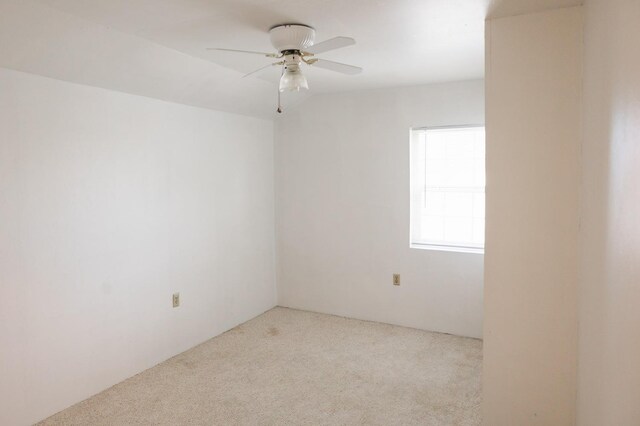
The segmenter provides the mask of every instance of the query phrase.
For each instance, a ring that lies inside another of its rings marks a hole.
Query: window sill
[[[449,246],[443,245],[425,244],[411,243],[409,248],[425,250],[441,251],[454,252],[465,253],[480,254],[484,254],[484,248],[461,247],[459,246]]]

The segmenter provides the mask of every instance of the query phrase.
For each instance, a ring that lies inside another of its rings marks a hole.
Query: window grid
[[[413,129],[411,136],[411,245],[423,248],[456,249],[463,251],[482,251],[484,244],[484,194],[485,184],[484,161],[484,126],[464,126],[460,127]]]

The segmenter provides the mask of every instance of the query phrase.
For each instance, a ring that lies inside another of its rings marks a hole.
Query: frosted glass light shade
[[[306,79],[298,67],[288,67],[285,71],[280,80],[279,87],[280,93],[286,90],[293,91],[300,91],[301,89],[308,90],[308,84]]]

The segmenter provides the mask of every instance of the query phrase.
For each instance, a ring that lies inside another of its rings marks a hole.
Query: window
[[[411,247],[483,253],[484,247],[485,203],[485,137],[484,126],[461,126],[456,127],[411,129],[411,233],[410,237]]]

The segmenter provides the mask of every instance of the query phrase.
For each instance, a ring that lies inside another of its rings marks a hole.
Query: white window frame
[[[467,124],[463,125],[438,126],[432,127],[415,127],[410,129],[410,222],[409,239],[411,248],[444,251],[448,251],[484,254],[484,244],[478,245],[467,243],[463,243],[457,244],[452,242],[443,243],[414,241],[414,227],[416,222],[414,219],[417,209],[415,206],[415,189],[414,185],[416,185],[414,173],[417,166],[416,162],[425,160],[426,153],[420,157],[416,151],[416,132],[424,132],[432,130],[449,130],[471,128],[480,128],[485,129],[485,124]]]

